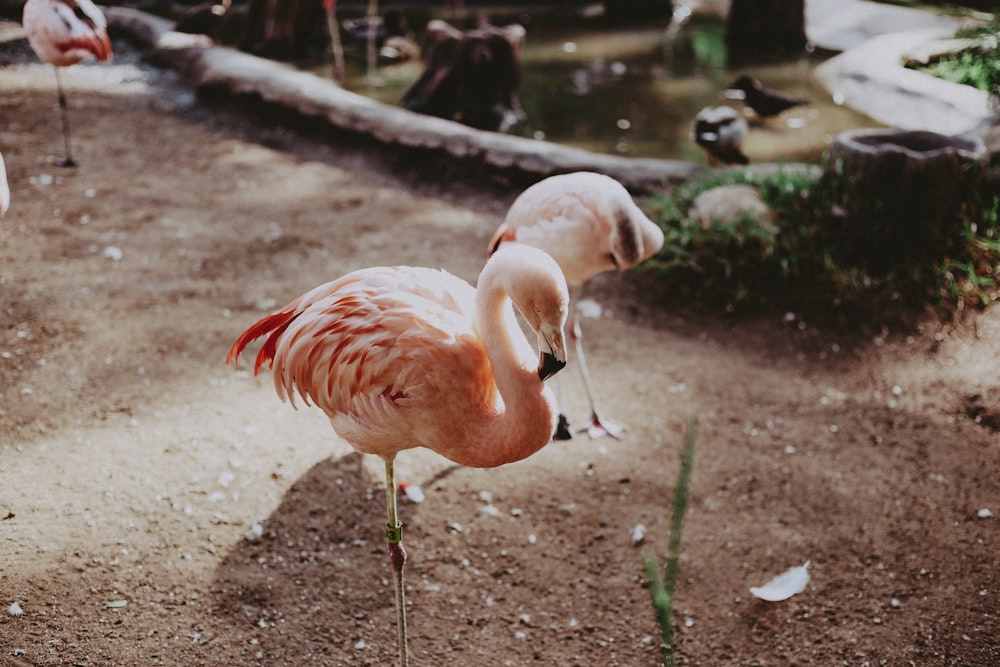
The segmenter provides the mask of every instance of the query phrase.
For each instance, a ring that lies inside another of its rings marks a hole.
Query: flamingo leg
[[[591,423],[579,431],[586,431],[593,440],[607,435],[619,440],[626,427],[625,425],[600,415],[583,350],[583,337],[579,313],[579,303],[583,293],[582,284],[576,291],[572,309],[570,332],[575,341],[575,350],[585,390],[591,409]]]
[[[563,385],[561,375],[557,375],[552,381],[555,383],[555,387],[557,398],[557,403],[560,407],[556,429],[553,435],[553,440],[568,440],[572,438],[572,433],[567,416],[561,408],[564,404],[564,396]]]
[[[77,162],[72,158],[70,148],[70,129],[68,115],[68,107],[66,97],[61,82],[60,71],[58,67],[54,67],[57,85],[59,106],[61,110],[63,133],[65,149],[65,157],[55,163],[59,166],[68,167],[74,167],[78,166]]]
[[[394,577],[400,663],[400,667],[408,667],[407,635],[405,611],[405,594],[403,572],[406,560],[406,553],[402,543],[403,524],[398,520],[396,494],[396,488],[394,478],[394,460],[388,457],[385,461],[386,479],[386,493],[388,522],[386,526],[386,534],[388,546],[388,554]]]
[[[327,13],[327,21],[331,39],[331,47],[334,61],[333,68],[333,79],[339,83],[343,83],[345,66],[344,59],[344,55],[339,28],[336,16],[336,1],[331,3],[330,8]]]
[[[366,85],[370,87],[374,87],[380,85],[377,73],[377,57],[375,19],[378,17],[378,0],[369,0],[366,17],[368,21],[367,30],[366,58],[367,62]]]
[[[568,440],[572,438],[572,430],[564,409],[565,399],[562,377],[558,374],[554,379],[557,398],[557,403],[559,407],[558,422],[553,438],[555,440]],[[576,323],[576,306],[582,293],[582,286],[569,286],[570,294],[570,301],[572,312],[571,318],[574,324],[569,328],[569,334],[571,337],[576,336],[578,329]]]

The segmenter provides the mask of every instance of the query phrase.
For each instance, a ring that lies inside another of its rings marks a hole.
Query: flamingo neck
[[[460,464],[475,467],[494,467],[526,458],[546,445],[554,432],[557,409],[553,392],[539,379],[537,354],[522,333],[505,288],[492,282],[484,275],[480,280],[476,304],[477,326],[491,364],[497,389],[501,399],[491,415],[466,435],[474,441],[453,459]]]

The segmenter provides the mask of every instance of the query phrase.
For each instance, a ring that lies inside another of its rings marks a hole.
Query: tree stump
[[[832,142],[825,155],[823,183],[843,221],[837,242],[854,259],[861,259],[868,267],[883,269],[940,259],[957,247],[963,236],[962,208],[988,158],[984,141],[973,135],[950,136],[926,131],[905,131],[893,129],[861,129],[842,133]]]
[[[517,24],[502,26],[482,25],[473,30],[464,32],[441,20],[432,20],[426,28],[424,55],[425,70],[403,95],[401,106],[412,111],[456,121],[474,128],[508,133],[524,120],[524,114],[518,98],[521,70],[520,54],[524,43],[525,29]]]

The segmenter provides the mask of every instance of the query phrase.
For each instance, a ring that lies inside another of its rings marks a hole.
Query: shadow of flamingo
[[[244,627],[264,662],[313,660],[323,657],[358,664],[395,652],[396,630],[391,574],[384,557],[385,537],[372,517],[384,512],[384,491],[364,468],[362,454],[352,453],[341,458],[322,460],[295,482],[269,517],[238,541],[217,567],[213,588],[213,601],[219,614]],[[417,505],[408,507],[408,519],[413,521]],[[282,638],[269,647],[268,638],[281,634]],[[296,655],[288,654],[293,645]]]

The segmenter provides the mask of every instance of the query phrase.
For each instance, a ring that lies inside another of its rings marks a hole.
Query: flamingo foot
[[[560,414],[558,420],[557,428],[553,436],[553,440],[568,440],[572,438],[572,434],[568,420],[564,414]]]
[[[623,433],[626,429],[626,425],[607,418],[602,418],[594,411],[591,417],[591,424],[581,431],[585,430],[591,439],[596,439],[602,437],[609,436],[617,440],[621,439]]]

